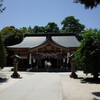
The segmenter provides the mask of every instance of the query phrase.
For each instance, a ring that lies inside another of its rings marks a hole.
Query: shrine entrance
[[[46,68],[45,67],[45,61],[52,63],[51,64],[51,68],[57,68],[57,59],[55,58],[44,58],[46,59],[42,59],[42,67]]]
[[[55,71],[59,69],[60,70],[61,69],[65,70],[67,65],[67,57],[66,59],[67,53],[66,56],[61,52],[59,53],[55,52],[57,53],[50,53],[52,52],[48,53],[47,52],[45,53],[40,53],[38,52],[37,54],[33,56],[32,54],[32,68],[36,70],[34,71],[40,71],[38,70],[45,71],[46,71],[47,67],[46,68],[45,63],[46,61],[51,63],[51,67],[50,65],[51,71]]]
[[[56,70],[60,69],[60,70],[64,69],[66,72],[66,68],[67,70],[69,66],[70,68],[70,62],[69,64],[70,60],[69,59],[71,54],[77,50],[77,46],[79,43],[79,42],[75,36],[70,34],[68,35],[62,34],[64,35],[60,34],[40,34],[42,35],[30,36],[30,35],[25,37],[25,38],[20,44],[12,46],[9,47],[9,49],[13,51],[18,53],[18,55],[20,55],[22,59],[20,59],[18,66],[19,71],[20,69],[23,70],[32,69],[33,71],[38,70],[44,69],[42,70],[46,71],[45,61],[47,61],[51,63],[51,69],[58,69]]]
[[[29,50],[28,56],[22,57],[23,59],[20,61],[19,66],[20,66],[19,69],[22,68],[21,71],[22,69],[24,70],[28,70],[26,69],[32,68],[34,72],[35,71],[48,71],[45,69],[47,69],[45,65],[45,61],[50,62],[51,64],[51,71],[61,70],[65,70],[66,71],[68,64],[67,59],[68,61],[67,57],[69,50],[69,49],[53,44],[52,42],[48,40],[49,41],[44,44],[36,48],[33,48]],[[24,65],[24,69],[23,67]]]

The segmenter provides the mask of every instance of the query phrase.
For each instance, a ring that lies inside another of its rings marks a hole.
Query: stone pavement
[[[32,75],[29,76],[31,77],[28,77],[17,82],[18,83],[13,84],[6,89],[5,89],[2,91],[0,91],[0,100],[62,100],[62,92],[61,88],[60,75],[56,74],[46,73],[36,73]]]

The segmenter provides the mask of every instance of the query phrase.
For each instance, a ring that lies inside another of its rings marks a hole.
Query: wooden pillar
[[[74,55],[72,55],[71,60],[71,73],[70,77],[73,78],[77,78],[78,77],[76,73],[75,72],[75,60]]]

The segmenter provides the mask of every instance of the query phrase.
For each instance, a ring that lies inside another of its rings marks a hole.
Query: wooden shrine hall
[[[20,43],[15,45],[9,46],[7,47],[12,51],[13,51],[18,54],[21,58],[20,60],[19,58],[18,65],[18,69],[21,70],[26,70],[30,68],[31,68],[35,71],[39,70],[46,71],[45,61],[46,63],[46,61],[51,63],[51,70],[53,69],[57,70],[55,69],[62,69],[64,70],[69,68],[70,70],[70,55],[74,53],[77,49],[79,47],[80,41],[79,43],[79,38],[74,34],[73,33],[61,34],[56,34],[52,33],[54,34],[25,34],[23,41]]]

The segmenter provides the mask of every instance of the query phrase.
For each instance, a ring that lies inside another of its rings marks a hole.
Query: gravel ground
[[[92,76],[90,75],[87,76],[81,72],[77,72],[79,78],[77,79],[70,78],[69,75],[62,75],[61,78],[62,85],[63,95],[63,100],[100,100],[100,80],[96,82],[95,83],[92,79]],[[88,78],[88,79],[87,81],[83,80],[85,79]]]
[[[0,79],[0,91],[1,91],[8,88],[9,87],[17,82],[22,80],[23,79],[28,77],[34,73],[28,72],[17,72],[19,73],[21,77],[16,79],[17,78],[11,78],[11,76],[13,72],[11,70],[12,67],[6,67],[1,71],[0,72],[0,77],[2,77],[2,79]]]
[[[78,79],[74,79],[69,77],[70,73],[69,72],[65,73],[66,72],[62,73],[56,73],[59,74],[61,77],[61,84],[62,88],[63,100],[100,100],[100,80],[97,82],[91,81],[92,76],[90,75],[87,76],[80,71],[77,72],[79,78]],[[17,79],[11,78],[11,74],[13,73],[11,70],[11,66],[10,68],[6,67],[1,71],[0,72],[0,76],[4,77],[3,78],[2,81],[0,78],[0,91],[4,91],[2,90],[6,89],[12,85],[34,74],[34,72],[19,72],[19,73],[21,76],[21,78]],[[83,80],[86,78],[90,78],[89,79],[88,81]]]

